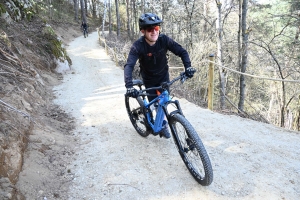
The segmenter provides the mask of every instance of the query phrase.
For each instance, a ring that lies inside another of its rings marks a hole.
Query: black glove
[[[192,67],[188,67],[185,71],[185,74],[188,78],[192,78],[194,74],[196,71],[196,69]]]
[[[129,88],[127,88],[126,95],[130,97],[137,98],[139,94],[138,90],[137,90],[133,87]]]

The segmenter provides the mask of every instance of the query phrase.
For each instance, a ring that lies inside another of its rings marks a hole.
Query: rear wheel
[[[134,98],[126,96],[125,97],[125,103],[127,112],[131,122],[135,129],[141,136],[146,137],[150,134],[151,130],[150,132],[151,129],[148,124],[144,114],[144,106],[143,101],[141,97]]]
[[[176,114],[171,117],[170,122],[170,126],[175,135],[174,139],[179,151],[183,161],[187,167],[190,172],[197,182],[204,186],[207,186],[211,184],[213,180],[213,172],[211,164],[209,157],[201,140],[195,130],[185,117],[179,114]]]

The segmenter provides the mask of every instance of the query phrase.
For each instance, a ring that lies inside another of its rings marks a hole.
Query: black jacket
[[[85,23],[82,23],[81,27],[84,29],[87,29],[88,27],[89,26]]]
[[[182,61],[185,68],[191,67],[190,59],[187,51],[180,45],[176,42],[164,34],[160,34],[155,44],[151,46],[146,42],[144,36],[139,39],[133,43],[128,56],[127,62],[124,67],[124,73],[125,87],[127,88],[132,87],[132,72],[137,60],[139,60],[141,74],[145,85],[155,85],[159,84],[164,81],[168,80],[169,77],[168,68],[167,52],[168,50],[180,57]]]

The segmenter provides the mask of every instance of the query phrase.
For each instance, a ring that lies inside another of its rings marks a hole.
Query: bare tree
[[[107,6],[107,2],[108,1],[104,0],[104,7],[102,21],[102,33],[104,36],[105,24],[106,18]]]
[[[84,8],[85,12],[86,17],[88,14],[87,1],[88,0],[84,0],[84,6],[85,10]]]
[[[135,0],[131,0],[132,4],[131,15],[133,17],[132,22],[132,36],[136,36],[135,35],[139,30],[138,31],[137,16],[136,2]]]
[[[248,41],[249,31],[247,28],[247,22],[246,24],[248,5],[248,0],[239,0],[242,1],[242,12],[241,16],[242,34],[242,50],[241,55],[242,53],[241,62],[241,72],[245,74],[246,70],[248,62]],[[240,111],[244,111],[245,91],[246,84],[245,83],[245,77],[242,73],[240,76],[240,93],[238,107]]]
[[[112,11],[110,10],[112,10],[111,5],[111,0],[109,0],[109,6],[108,4],[109,10],[109,35],[113,34],[112,33],[112,14],[111,16]]]
[[[131,22],[130,13],[130,9],[131,11],[130,6],[130,0],[126,0],[126,7],[127,21],[127,33],[129,38],[132,39],[130,28],[130,23],[131,25],[130,20]]]
[[[217,8],[218,8],[217,23],[216,22],[217,30],[217,58],[219,66],[219,74],[220,92],[220,107],[222,110],[225,109],[225,100],[226,88],[227,76],[227,72],[223,67],[223,55],[222,42],[223,44],[222,37],[222,10],[221,12],[222,3],[218,0],[216,0]]]
[[[74,8],[75,16],[74,17],[75,21],[78,21],[78,11],[79,9],[78,0],[73,0],[74,2]]]
[[[189,40],[189,47],[191,47],[192,49],[193,43],[193,15],[195,11],[196,5],[196,0],[184,0],[184,2],[187,18],[188,29],[187,30],[189,34],[187,35],[190,37],[186,38]]]
[[[81,12],[81,16],[82,22],[86,23],[87,22],[86,17],[85,8],[84,4],[84,0],[80,0]]]
[[[117,26],[117,36],[120,36],[120,20],[119,5],[118,0],[115,0],[116,12]]]
[[[53,17],[53,9],[52,0],[48,0],[49,2],[49,19],[52,19]]]
[[[96,11],[97,7],[97,0],[91,0],[92,15],[93,18],[95,19],[97,16],[97,9]]]

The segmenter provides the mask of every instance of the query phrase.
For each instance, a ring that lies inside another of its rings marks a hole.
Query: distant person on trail
[[[139,60],[140,68],[140,73],[142,77],[145,87],[147,88],[160,86],[162,82],[169,82],[169,69],[167,57],[167,52],[168,50],[180,57],[185,68],[185,73],[190,79],[195,74],[195,69],[191,67],[191,64],[188,52],[180,45],[169,37],[163,34],[160,34],[160,26],[163,21],[156,15],[151,13],[145,13],[140,16],[139,21],[139,26],[140,30],[143,35],[136,41],[132,44],[127,60],[127,62],[124,67],[124,76],[125,86],[127,90],[126,95],[136,98],[138,96],[138,92],[133,86],[132,77],[132,73],[137,60]],[[166,138],[170,138],[170,133],[167,126],[165,125],[161,133]],[[152,95],[157,95],[155,90],[151,90],[147,92],[151,94],[148,98],[149,102],[156,97]]]
[[[87,22],[86,24],[83,20],[82,22],[81,27],[84,32],[84,29],[87,33],[88,31],[88,27]]]

